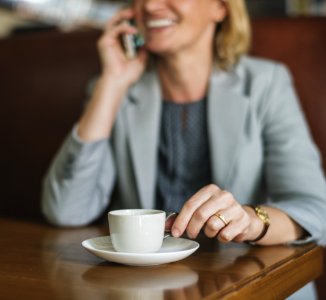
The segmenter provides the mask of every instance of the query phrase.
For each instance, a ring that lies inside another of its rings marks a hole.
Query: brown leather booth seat
[[[0,40],[0,95],[1,107],[0,111],[1,131],[0,161],[1,171],[1,191],[0,212],[1,216],[41,219],[39,204],[40,200],[41,181],[51,160],[65,136],[79,116],[86,97],[85,87],[89,79],[96,75],[100,69],[95,43],[100,33],[90,31],[65,34],[54,31],[27,35]],[[253,22],[253,54],[277,60],[286,63],[292,72],[298,92],[315,140],[319,147],[324,158],[324,170],[326,167],[326,18],[286,18],[282,19],[258,19]],[[326,298],[326,292],[320,283],[320,293]],[[326,279],[321,278],[319,283]]]

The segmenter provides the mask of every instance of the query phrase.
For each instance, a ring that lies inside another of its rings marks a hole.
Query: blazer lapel
[[[208,130],[210,145],[213,181],[222,188],[226,188],[230,180],[230,175],[240,149],[240,142],[245,130],[245,121],[249,106],[249,100],[245,93],[245,83],[243,79],[242,69],[231,72],[222,72],[214,71],[211,78],[208,94]],[[154,71],[146,74],[141,79],[131,90],[129,94],[130,100],[126,106],[128,133],[132,163],[135,171],[136,182],[142,207],[146,208],[150,208],[154,206],[157,163],[157,152],[158,148],[162,103],[159,82]]]
[[[238,69],[230,72],[214,71],[211,78],[208,96],[208,132],[210,143],[211,159],[213,180],[220,188],[227,188],[230,178],[231,172],[237,157],[240,150],[240,141],[245,129],[245,121],[249,105],[248,97],[245,96],[245,85],[243,77],[242,70]]]
[[[131,100],[127,106],[127,119],[131,156],[140,200],[142,208],[152,208],[155,204],[153,202],[155,198],[155,190],[157,159],[157,153],[160,125],[161,103],[161,97],[158,79],[153,71],[144,75],[140,81],[131,89],[129,97]]]

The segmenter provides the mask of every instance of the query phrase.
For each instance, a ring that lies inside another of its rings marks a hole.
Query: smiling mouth
[[[175,24],[175,21],[168,19],[157,19],[153,20],[150,20],[146,22],[146,27],[150,29],[166,27],[171,25]]]

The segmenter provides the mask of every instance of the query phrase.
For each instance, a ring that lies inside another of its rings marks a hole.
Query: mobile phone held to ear
[[[136,57],[137,51],[137,49],[144,45],[144,40],[141,34],[137,33],[138,34],[123,34],[121,40],[122,38],[122,43],[125,53],[125,54],[128,59],[132,59]],[[128,20],[124,21],[129,23],[128,24],[135,26],[135,24],[134,20]]]

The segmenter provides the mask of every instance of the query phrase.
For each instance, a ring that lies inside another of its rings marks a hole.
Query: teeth
[[[168,26],[172,25],[174,22],[174,21],[167,19],[157,19],[155,20],[151,20],[146,23],[147,27],[152,28],[156,28]]]

